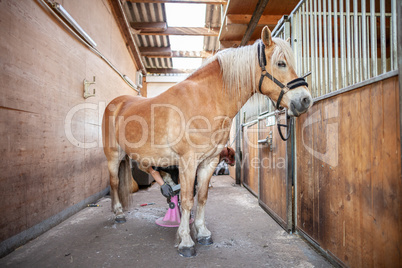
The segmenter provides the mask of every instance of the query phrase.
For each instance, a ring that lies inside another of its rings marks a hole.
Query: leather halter
[[[276,104],[271,100],[277,110],[281,110],[280,103],[283,97],[289,90],[302,86],[308,87],[308,83],[304,79],[308,74],[303,77],[296,78],[285,85],[278,80],[266,71],[265,67],[267,63],[265,53],[265,46],[261,40],[258,44],[258,55],[259,65],[261,68],[261,76],[259,82],[259,86],[258,88],[260,93],[262,94],[261,88],[264,78],[266,77],[273,81],[277,85],[282,89],[277,100]],[[286,109],[287,124],[280,124],[278,120],[277,126],[281,139],[285,141],[289,139],[291,131],[292,122],[292,118],[287,115],[287,111]],[[288,136],[284,137],[281,130],[281,126],[287,128],[287,135]]]
[[[263,81],[264,77],[266,77],[273,81],[273,82],[281,88],[281,92],[280,93],[277,101],[275,106],[277,110],[280,110],[280,103],[284,95],[290,90],[301,86],[305,86],[308,87],[308,83],[305,81],[304,77],[300,77],[295,79],[291,81],[285,85],[279,81],[277,79],[267,72],[265,67],[267,63],[265,53],[265,47],[264,43],[260,40],[258,44],[258,56],[259,64],[262,70],[258,88],[260,93],[262,94],[261,88]],[[270,100],[274,103],[272,99]]]

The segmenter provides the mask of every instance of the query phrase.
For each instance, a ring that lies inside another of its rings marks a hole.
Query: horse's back
[[[147,100],[147,98],[140,96],[125,95],[121,95],[112,100],[108,105],[108,107],[113,106],[111,105],[115,106],[113,108],[117,106],[130,106],[135,103],[139,103],[143,102]],[[112,110],[111,108],[110,110]]]

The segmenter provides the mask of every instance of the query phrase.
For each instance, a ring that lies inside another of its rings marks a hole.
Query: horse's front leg
[[[197,240],[200,244],[205,245],[209,245],[213,243],[211,232],[207,228],[205,224],[205,207],[207,200],[208,196],[208,192],[209,182],[214,171],[219,161],[219,157],[218,157],[203,161],[198,168],[197,174],[198,194],[198,202],[196,215],[195,220],[195,226],[197,234]]]
[[[196,255],[194,243],[190,235],[190,228],[189,224],[190,218],[190,213],[194,203],[194,197],[193,193],[195,177],[196,169],[195,160],[189,157],[180,159],[179,171],[181,190],[181,212],[182,212],[180,225],[178,229],[178,235],[180,239],[180,243],[178,247],[178,251],[181,256],[187,257],[191,257]]]

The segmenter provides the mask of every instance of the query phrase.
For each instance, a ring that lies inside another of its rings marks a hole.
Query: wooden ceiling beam
[[[140,52],[142,56],[149,57],[159,57],[163,58],[166,57],[170,57],[172,52],[170,47],[139,47]]]
[[[234,40],[222,40],[224,41],[220,41],[220,48],[222,49],[229,48],[233,48],[231,47],[235,48],[240,46],[240,42],[242,41]]]
[[[169,58],[176,57],[195,58],[207,58],[211,56],[213,54],[212,51],[171,51],[170,47],[140,47],[139,49],[141,53],[142,56],[150,58]]]
[[[150,32],[161,32],[166,31],[168,27],[166,22],[131,22],[130,24],[133,29],[137,32],[138,31],[143,32],[141,31]]]
[[[154,52],[158,53],[169,52],[169,53],[171,52],[171,48],[169,47],[139,47],[140,52],[143,53],[150,53]]]
[[[195,71],[196,70],[185,70],[181,69],[167,68],[149,68],[147,69],[148,73],[158,73],[162,74],[171,73],[191,73]]]
[[[248,24],[251,20],[252,15],[246,14],[229,14],[226,16],[227,24]],[[282,15],[262,15],[259,20],[257,24],[258,25],[276,25],[278,22],[282,17]]]
[[[201,36],[218,36],[219,32],[219,28],[194,27],[168,27],[166,30],[162,31],[157,31],[146,29],[142,30],[134,28],[137,26],[136,25],[135,23],[131,23],[131,27],[135,30],[134,31],[140,35],[180,35]]]
[[[211,4],[226,5],[228,1],[226,0],[127,0],[127,1],[135,3],[178,3],[185,4],[183,3],[190,4]]]
[[[268,3],[269,0],[259,0],[248,25],[245,33],[243,37],[240,45],[242,46],[246,45],[254,31],[258,23],[265,8]]]
[[[172,51],[172,57],[177,57],[194,58],[207,58],[213,55],[213,52],[211,51]]]

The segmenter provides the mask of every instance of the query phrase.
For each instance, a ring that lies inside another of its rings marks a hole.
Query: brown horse
[[[257,92],[266,95],[283,107],[288,108],[290,116],[296,116],[307,111],[312,104],[312,98],[305,84],[289,86],[291,82],[298,80],[294,68],[294,58],[289,44],[282,39],[272,38],[270,30],[266,26],[262,32],[262,40],[250,46],[228,49],[216,54],[184,81],[175,85],[165,92],[153,98],[145,98],[137,96],[121,96],[113,100],[106,108],[103,120],[103,135],[104,151],[107,158],[110,175],[112,206],[117,222],[125,222],[122,203],[126,203],[131,184],[128,166],[130,158],[138,162],[139,167],[146,172],[149,166],[164,166],[179,165],[181,187],[182,217],[178,232],[179,243],[178,250],[181,256],[195,256],[194,243],[190,235],[189,218],[194,203],[193,190],[196,173],[198,177],[198,203],[194,224],[195,237],[200,244],[212,244],[211,232],[205,226],[204,211],[207,198],[209,181],[218,162],[219,155],[228,139],[233,118],[249,98]],[[278,85],[277,81],[288,83],[285,90]],[[264,79],[268,72],[274,76]]]
[[[228,165],[233,166],[234,166],[235,162],[235,152],[233,148],[229,147],[225,147],[221,152],[219,156],[219,164],[223,159]]]

